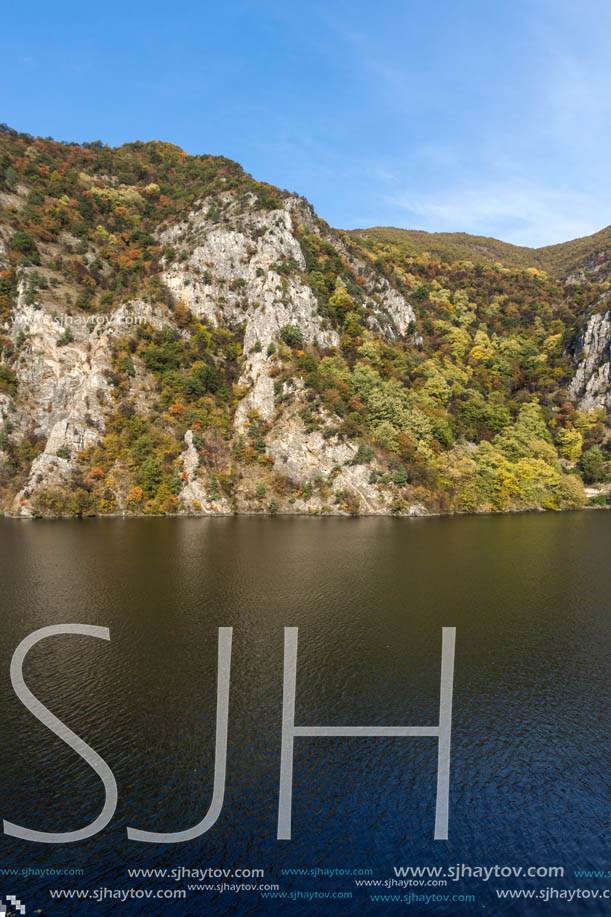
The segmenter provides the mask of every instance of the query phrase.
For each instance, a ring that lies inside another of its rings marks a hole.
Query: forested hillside
[[[255,180],[234,163],[221,157],[193,156],[162,142],[132,143],[114,150],[98,142],[79,146],[0,129],[0,507],[13,515],[269,512],[418,514],[568,508],[608,503],[611,393],[610,232],[535,251],[463,234],[428,234],[389,229],[345,232],[330,229],[303,198]]]
[[[366,230],[352,230],[350,235],[380,243],[384,247],[398,245],[406,256],[429,255],[435,259],[450,263],[457,261],[471,261],[477,264],[496,264],[507,267],[532,268],[542,270],[559,279],[568,279],[573,273],[578,275],[572,279],[581,282],[605,282],[611,276],[611,226],[592,235],[567,242],[538,248],[531,248],[513,245],[493,238],[470,235],[466,233],[433,233],[389,227],[374,227]]]

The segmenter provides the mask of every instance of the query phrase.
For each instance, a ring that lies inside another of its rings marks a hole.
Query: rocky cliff
[[[577,367],[569,388],[572,397],[578,401],[583,410],[588,411],[598,408],[611,412],[611,311],[596,312],[589,317],[584,328],[577,337],[575,348]],[[606,295],[604,301],[609,301]]]
[[[611,322],[605,284],[556,280],[536,269],[444,261],[334,231],[319,219],[305,199],[257,183],[228,160],[189,156],[163,144],[134,144],[119,150],[58,144],[4,131],[0,159],[0,498],[3,512],[23,516],[102,513],[304,513],[417,515],[438,512],[567,507],[584,503],[583,482],[597,464],[585,458],[593,448],[602,454],[598,479],[607,474]]]
[[[24,483],[5,509],[9,514],[36,515],[39,495],[72,487],[79,470],[79,456],[100,441],[106,432],[106,417],[117,401],[112,378],[115,349],[130,339],[138,328],[164,329],[186,341],[191,335],[175,322],[176,304],[209,327],[228,329],[236,334],[244,354],[237,384],[241,393],[232,419],[233,439],[247,431],[253,418],[273,428],[264,452],[279,473],[290,481],[292,489],[308,493],[273,511],[345,513],[358,509],[368,513],[390,513],[392,495],[369,481],[374,465],[352,465],[359,446],[332,432],[341,421],[329,414],[322,416],[319,430],[307,431],[299,412],[307,403],[299,375],[283,385],[280,400],[273,379],[282,365],[277,352],[283,329],[296,329],[300,346],[316,345],[323,352],[333,352],[339,345],[339,334],[321,314],[316,294],[304,280],[305,258],[294,228],[299,225],[320,236],[321,228],[308,203],[290,196],[282,208],[255,211],[256,197],[225,194],[197,202],[186,218],[160,230],[157,238],[165,253],[161,263],[160,281],[169,293],[165,305],[133,298],[103,317],[62,310],[61,297],[28,295],[42,274],[37,266],[18,268],[15,309],[1,328],[17,354],[11,364],[16,395],[0,395],[0,411],[13,439],[29,435],[45,445],[33,460]],[[269,474],[246,473],[231,500],[212,486],[210,470],[202,466],[191,428],[186,431],[178,465],[181,481],[175,511],[202,514],[260,511],[262,501],[253,497]],[[368,298],[366,322],[391,340],[406,333],[415,316],[410,302],[385,280],[375,276],[362,285]],[[136,361],[128,390],[136,409],[146,414],[155,398],[156,382],[146,366]],[[327,232],[324,241],[336,247],[349,272],[361,271],[367,266]],[[128,512],[127,495],[111,485],[110,505],[116,512]],[[405,507],[407,514],[425,511],[416,502]],[[121,478],[120,463],[110,478]],[[43,273],[48,291],[51,271]],[[3,225],[0,231],[7,238],[11,229]]]

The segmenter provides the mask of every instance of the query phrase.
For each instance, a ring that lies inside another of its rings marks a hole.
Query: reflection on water
[[[591,513],[427,520],[335,519],[90,520],[79,522],[0,522],[1,629],[0,674],[3,732],[2,817],[35,830],[74,830],[96,817],[103,802],[102,785],[84,763],[32,718],[11,693],[9,661],[18,642],[39,627],[59,623],[87,623],[110,627],[111,643],[75,636],[50,639],[35,648],[26,661],[25,678],[37,696],[102,755],[113,769],[120,788],[116,818],[101,836],[68,848],[44,847],[4,837],[0,867],[77,866],[85,870],[83,879],[58,881],[54,887],[129,887],[127,867],[217,866],[262,868],[283,890],[355,888],[280,876],[283,866],[372,867],[376,878],[390,878],[393,865],[467,864],[562,865],[566,870],[603,868],[607,856],[608,772],[608,674],[611,513]],[[433,739],[300,739],[296,740],[292,841],[276,841],[282,688],[283,629],[299,626],[297,725],[435,725],[438,717],[441,627],[457,626],[449,841],[433,842],[436,748]],[[223,810],[215,828],[194,842],[173,847],[128,842],[125,827],[164,832],[184,829],[201,820],[210,803],[214,747],[218,626],[234,626],[227,785]],[[270,913],[273,903],[258,898],[208,894],[171,904],[176,913]],[[27,880],[29,902],[51,914],[89,914],[84,905],[49,906],[48,881]],[[466,884],[458,889],[479,895],[463,912],[517,913],[493,900],[490,889]],[[136,903],[97,913],[164,913]],[[368,911],[365,893],[335,912]],[[290,913],[317,913],[310,905],[293,901]],[[604,913],[592,900],[582,913]]]

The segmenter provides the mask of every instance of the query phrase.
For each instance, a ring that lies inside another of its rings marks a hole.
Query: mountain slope
[[[559,278],[575,275],[580,282],[588,280],[607,281],[611,275],[611,226],[592,235],[563,243],[537,248],[531,248],[513,245],[493,238],[476,236],[465,233],[432,233],[388,227],[375,227],[367,229],[352,230],[350,235],[383,244],[399,245],[407,255],[417,256],[427,252],[433,257],[450,263],[461,260],[484,264],[500,264],[507,267],[539,269]]]
[[[58,143],[0,129],[0,506],[13,515],[47,515],[263,512],[421,515],[427,513],[577,507],[593,496],[604,501],[608,468],[607,285],[580,276],[567,285],[539,268],[436,260],[399,244],[334,231],[318,218],[306,200],[255,180],[234,163],[219,157],[192,156],[161,142],[127,144],[120,148]]]
[[[381,244],[391,244],[401,246],[407,256],[418,256],[427,252],[433,257],[451,263],[457,261],[472,261],[476,263],[493,264],[498,263],[508,267],[515,267],[544,269],[543,259],[538,257],[536,249],[512,245],[490,237],[476,236],[465,233],[430,233],[425,231],[401,229],[390,227],[374,227],[366,229],[351,230],[350,234],[357,238],[368,239]]]

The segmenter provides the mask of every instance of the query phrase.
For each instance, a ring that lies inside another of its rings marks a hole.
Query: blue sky
[[[5,5],[0,42],[0,119],[22,131],[68,140],[101,140],[114,145],[130,140],[158,138],[176,143],[191,153],[213,152],[235,159],[258,178],[306,195],[326,221],[341,228],[391,225],[435,231],[463,231],[494,236],[517,244],[543,245],[587,234],[611,223],[610,151],[611,147],[611,5],[605,0],[514,0],[510,3],[478,0],[381,0],[377,3],[354,0],[163,2],[137,0],[54,3],[47,1]]]

